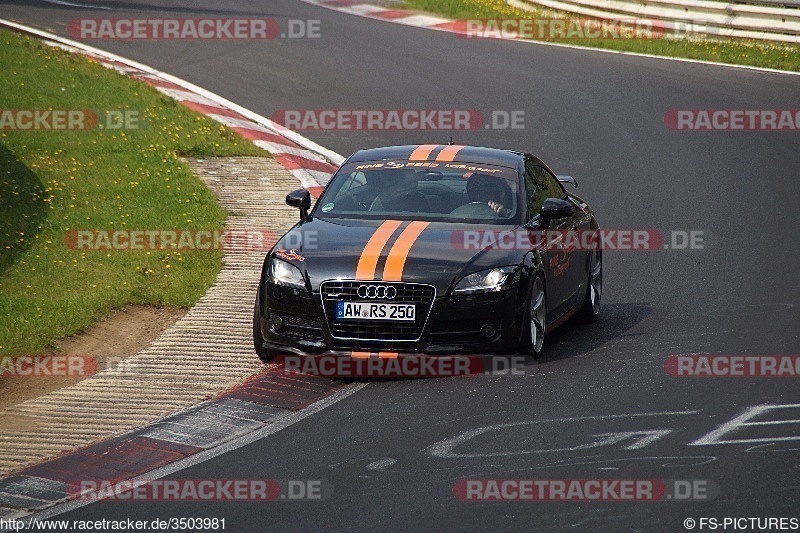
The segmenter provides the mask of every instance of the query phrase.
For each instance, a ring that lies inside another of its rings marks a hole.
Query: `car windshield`
[[[521,219],[520,185],[518,171],[506,167],[477,163],[394,160],[350,163],[341,168],[315,206],[314,215],[322,218],[375,219],[393,218],[413,220],[517,225]]]

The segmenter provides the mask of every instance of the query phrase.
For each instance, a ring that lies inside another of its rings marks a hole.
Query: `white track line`
[[[110,7],[95,5],[80,4],[74,3],[69,2],[61,0],[43,0],[44,2],[52,4],[65,6],[72,7],[93,9],[106,10],[111,10]]]

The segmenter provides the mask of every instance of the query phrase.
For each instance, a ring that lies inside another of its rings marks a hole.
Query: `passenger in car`
[[[369,207],[369,211],[396,212],[430,212],[430,207],[427,197],[418,190],[418,177],[413,169],[400,168],[389,170],[375,171],[369,178],[369,185],[376,188],[377,194]]]

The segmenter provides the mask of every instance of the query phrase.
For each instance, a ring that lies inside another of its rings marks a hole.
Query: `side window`
[[[537,168],[531,160],[526,160],[525,167],[525,177],[527,198],[530,214],[531,216],[535,216],[539,213],[543,199],[539,200],[539,193],[540,189],[537,178],[538,174]]]
[[[335,198],[337,199],[354,190],[362,186],[366,183],[366,179],[363,172],[353,172],[349,177],[342,185],[337,193]]]
[[[529,208],[532,216],[536,216],[540,211],[543,201],[548,198],[561,198],[564,194],[564,190],[557,178],[544,168],[535,164],[533,161],[527,159],[525,168],[526,180],[526,184]]]
[[[544,198],[562,198],[565,191],[555,176],[545,169],[537,166],[539,172],[541,177],[540,186],[542,190],[546,193]]]

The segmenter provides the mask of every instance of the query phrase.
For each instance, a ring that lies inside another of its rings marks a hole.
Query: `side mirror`
[[[578,184],[575,178],[571,176],[567,175],[560,175],[556,176],[558,181],[562,183],[566,183],[571,184],[574,188],[578,188]]]
[[[548,222],[551,220],[565,218],[572,216],[574,212],[575,208],[571,202],[557,198],[547,198],[543,203],[540,212],[541,219]]]
[[[310,209],[311,203],[310,193],[305,189],[298,189],[288,193],[285,200],[287,205],[293,207],[300,209],[300,217],[301,221],[308,219],[308,210]]]

